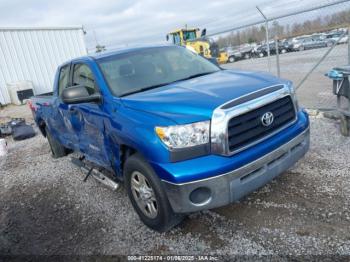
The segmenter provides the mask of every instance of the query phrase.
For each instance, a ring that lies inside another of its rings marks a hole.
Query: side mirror
[[[166,41],[169,41],[169,35],[167,33],[166,37]]]
[[[95,93],[91,95],[89,93],[86,86],[80,85],[76,85],[78,86],[74,86],[64,89],[62,93],[62,101],[67,104],[90,103],[88,102],[99,102],[102,100],[102,96],[98,93]]]
[[[207,36],[206,35],[206,28],[204,28],[201,33],[201,37]]]

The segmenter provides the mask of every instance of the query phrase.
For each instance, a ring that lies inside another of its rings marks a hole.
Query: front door
[[[70,118],[71,124],[78,137],[79,145],[79,150],[91,161],[103,166],[109,166],[108,154],[105,145],[105,128],[104,121],[107,116],[104,111],[104,106],[102,101],[100,104],[96,103],[87,103],[73,104],[69,105]],[[90,95],[100,91],[95,80],[96,79],[89,65],[80,62],[72,64],[72,85],[82,85],[86,87]]]

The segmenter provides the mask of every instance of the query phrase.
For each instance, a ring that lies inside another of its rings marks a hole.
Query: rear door
[[[70,119],[69,106],[63,103],[61,97],[63,90],[69,87],[71,83],[70,82],[70,69],[71,65],[70,63],[61,67],[58,74],[58,78],[55,84],[57,87],[53,103],[54,105],[53,110],[53,114],[50,125],[53,127],[51,131],[56,138],[64,145],[68,147],[73,149],[77,149],[78,137],[75,133],[72,127]]]

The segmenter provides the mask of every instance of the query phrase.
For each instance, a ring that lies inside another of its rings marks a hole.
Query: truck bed
[[[52,96],[53,96],[53,92],[47,92],[49,93],[45,93],[38,95],[33,96],[32,98],[46,98]]]
[[[53,92],[47,92],[49,93],[39,94],[41,95],[32,96],[29,100],[29,107],[33,110],[31,111],[36,112],[41,111],[41,107],[44,106],[50,106],[53,99]],[[39,114],[36,115],[40,115],[40,112]]]

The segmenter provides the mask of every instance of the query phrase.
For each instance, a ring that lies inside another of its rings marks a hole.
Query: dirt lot
[[[14,142],[9,139],[9,152],[6,158],[0,158],[0,254],[33,254],[37,255],[66,254],[167,254],[262,255],[277,254],[281,255],[336,254],[350,254],[350,139],[342,137],[337,130],[338,124],[334,121],[322,118],[311,118],[311,151],[296,166],[264,187],[237,203],[224,207],[191,215],[178,227],[167,233],[159,234],[148,229],[140,222],[129,201],[123,188],[116,192],[112,192],[91,179],[84,183],[82,174],[70,161],[70,156],[56,160],[51,158],[47,141],[40,135],[21,142]],[[27,107],[11,107],[0,112],[2,119],[7,115],[26,115],[29,120],[31,115],[25,112]]]

